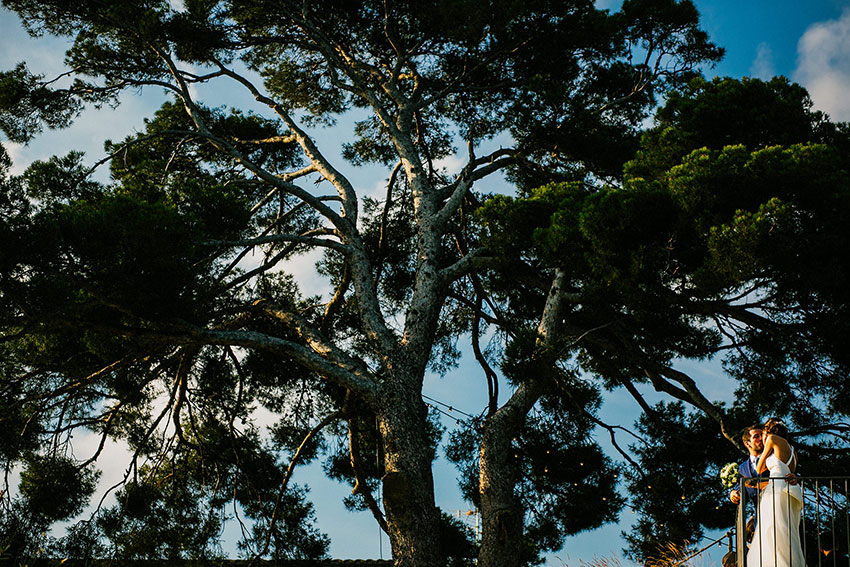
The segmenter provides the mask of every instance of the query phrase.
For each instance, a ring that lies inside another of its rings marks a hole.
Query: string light
[[[461,425],[462,421],[455,416],[442,409],[431,404],[426,403],[426,407],[433,409],[438,412],[442,414],[455,421],[457,425]],[[471,426],[473,424],[468,424]]]
[[[456,408],[451,405],[426,395],[422,393],[422,398],[444,407],[450,412],[456,413],[464,416],[470,419],[477,419],[477,416],[472,415]],[[440,411],[439,408],[430,404],[425,404],[429,406]],[[457,419],[453,416],[449,416],[455,419]]]

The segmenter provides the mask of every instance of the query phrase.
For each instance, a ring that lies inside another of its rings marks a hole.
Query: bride
[[[801,544],[799,529],[802,506],[802,491],[799,485],[787,483],[786,477],[795,471],[797,464],[797,457],[793,447],[786,441],[787,429],[781,421],[771,418],[764,426],[764,448],[756,467],[759,474],[769,469],[772,480],[760,483],[761,490],[758,505],[756,531],[747,554],[746,563],[747,567],[805,567],[805,562]]]

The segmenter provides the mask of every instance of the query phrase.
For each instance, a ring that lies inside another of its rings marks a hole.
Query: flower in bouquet
[[[738,463],[727,463],[721,470],[720,475],[720,479],[724,487],[730,489],[738,485],[739,476]]]

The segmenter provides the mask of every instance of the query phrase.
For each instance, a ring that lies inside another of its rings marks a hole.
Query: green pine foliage
[[[347,503],[373,512],[387,528],[400,563],[469,565],[471,556],[511,555],[513,565],[538,563],[542,552],[561,548],[565,537],[615,520],[626,503],[642,513],[631,546],[637,558],[660,538],[687,539],[720,522],[709,480],[717,433],[770,413],[791,417],[808,462],[821,462],[820,445],[845,459],[846,442],[820,443],[833,429],[822,410],[847,414],[840,388],[847,369],[847,270],[839,251],[846,248],[848,129],[813,111],[804,90],[784,80],[702,80],[695,71],[720,59],[691,1],[626,0],[619,11],[599,10],[591,0],[390,2],[188,1],[86,2],[3,0],[32,33],[66,37],[72,77],[53,83],[21,66],[0,74],[0,126],[9,140],[24,144],[44,128],[64,128],[85,105],[117,104],[126,89],[166,90],[165,101],[140,132],[106,141],[109,180],[96,182],[84,155],[74,151],[33,164],[18,177],[5,150],[0,155],[0,454],[7,472],[24,463],[19,497],[3,496],[0,543],[16,559],[47,551],[80,558],[211,559],[223,555],[217,541],[225,521],[244,522],[240,553],[277,559],[324,557],[328,548],[304,489],[289,483],[294,466],[321,459],[328,475],[358,489]],[[444,432],[420,394],[426,370],[447,374],[470,336],[487,375],[489,405],[471,429],[461,429],[447,446],[469,500],[483,508],[484,542],[477,551],[464,530],[436,510],[430,469]],[[637,430],[646,439],[627,466],[605,454],[596,438],[606,389],[652,387],[701,411],[693,414],[676,403],[648,406]],[[365,199],[299,125],[332,126],[350,110],[357,123],[336,149],[353,164],[387,167],[386,196]],[[58,542],[46,535],[53,522],[79,515],[96,485],[96,462],[108,440],[123,442],[132,456],[115,504],[82,519]],[[677,369],[678,361],[720,359],[740,385],[735,405],[715,405]],[[195,87],[224,80],[244,89],[268,113],[205,106]],[[503,501],[520,523],[499,523],[504,510],[484,510],[478,478],[488,465],[504,483]],[[684,460],[700,485],[693,502],[681,502],[682,467],[672,465],[692,430],[704,444]],[[300,289],[293,274],[305,252],[320,256],[318,274],[334,290]],[[495,461],[482,463],[482,444],[507,412],[514,420]],[[502,170],[519,190],[512,198],[482,193],[487,176]],[[441,169],[438,161],[455,155],[458,136],[468,145],[469,163],[456,177]],[[95,435],[99,447],[92,456],[72,458],[73,432]],[[479,157],[482,144],[503,134],[516,144]],[[507,389],[530,397],[500,406],[499,382]],[[655,494],[648,479],[676,487],[674,496]],[[386,510],[371,501],[382,477]],[[658,100],[657,127],[640,130]],[[549,320],[553,295],[562,304]]]
[[[795,441],[813,472],[839,471],[829,460],[846,461],[848,446],[841,440],[842,390],[849,364],[841,342],[847,335],[847,265],[843,251],[850,243],[845,221],[850,187],[846,157],[846,125],[832,123],[813,110],[805,90],[779,77],[770,81],[695,78],[674,92],[656,115],[656,126],[644,133],[634,159],[625,165],[621,183],[613,185],[565,182],[545,184],[519,197],[493,196],[476,211],[488,247],[497,252],[497,269],[487,274],[486,285],[515,319],[530,327],[543,306],[547,269],[563,271],[570,303],[564,315],[565,346],[543,366],[571,365],[610,389],[645,383],[707,413],[693,413],[677,403],[654,408],[647,405],[637,429],[649,445],[637,444],[632,448],[638,470],[627,466],[631,506],[640,515],[628,539],[630,556],[642,560],[671,541],[677,545],[698,539],[705,529],[721,528],[729,510],[714,481],[715,467],[734,458],[719,442],[707,416],[724,421],[731,441],[737,442],[735,428],[774,415],[785,416],[801,434]],[[728,407],[686,393],[699,386],[675,368],[683,360],[721,360],[728,375],[738,381],[735,403]],[[544,356],[535,350],[536,332],[516,330],[503,354],[505,376],[521,382],[542,372],[528,363]]]

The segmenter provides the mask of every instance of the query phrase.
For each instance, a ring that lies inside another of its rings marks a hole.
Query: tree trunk
[[[520,560],[523,526],[523,511],[520,502],[515,493],[517,459],[511,445],[515,429],[510,425],[514,420],[505,419],[497,413],[487,422],[481,447],[479,487],[482,530],[478,563],[478,567],[518,567]]]
[[[482,535],[478,567],[516,567],[520,565],[524,523],[523,518],[524,510],[516,492],[519,461],[522,457],[512,446],[513,437],[522,426],[527,414],[542,394],[543,381],[538,378],[530,378],[517,389],[506,404],[486,420],[480,455],[479,493],[481,501]]]
[[[519,567],[521,559],[524,521],[524,510],[516,491],[521,455],[516,454],[512,446],[513,438],[523,425],[527,415],[543,393],[547,383],[546,368],[540,373],[527,377],[502,407],[487,419],[481,446],[479,465],[479,492],[481,501],[482,535],[478,567]],[[565,271],[558,269],[555,274],[538,327],[538,346],[549,347],[554,343],[565,300],[563,291],[566,278]]]
[[[420,396],[420,388],[402,386],[406,382],[421,383],[421,380],[393,380],[386,384],[387,389],[378,412],[380,429],[384,444],[385,460],[385,474],[383,478],[383,501],[395,565],[402,567],[438,567],[444,563],[441,547],[439,514],[435,505],[432,470],[432,453],[427,435],[427,410]]]

